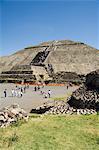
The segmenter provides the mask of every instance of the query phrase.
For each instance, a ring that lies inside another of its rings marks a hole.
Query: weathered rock
[[[79,109],[71,107],[66,101],[54,101],[53,104],[53,106],[47,110],[43,107],[43,104],[42,107],[44,110],[42,110],[44,114],[45,115],[50,114],[55,115],[59,114],[58,115],[64,114],[68,114],[70,115],[75,114],[79,115],[83,114],[81,115],[92,114],[96,114],[96,110],[90,109],[92,110],[88,109],[85,109],[87,108],[83,109],[79,108]],[[38,113],[40,109],[41,111],[41,107],[36,108],[38,109]],[[37,111],[33,112],[36,113],[37,113]],[[47,103],[46,103],[47,105],[49,104]],[[42,112],[41,113],[42,115]]]
[[[60,72],[55,73],[57,74],[53,74],[53,81],[59,83],[66,82],[70,81],[68,82],[77,83],[75,84],[79,83],[80,84],[84,82],[85,80],[85,76],[83,75],[78,75],[78,74],[74,72],[70,72],[60,71]]]
[[[99,110],[99,95],[98,91],[94,90],[90,90],[86,88],[88,87],[82,86],[84,87],[81,87],[75,91],[73,93],[69,101],[68,102],[69,105],[76,108],[80,108],[85,109],[85,108]]]
[[[17,120],[23,119],[27,121],[28,119],[28,115],[24,110],[19,107],[19,105],[11,105],[10,107],[4,108],[1,110],[0,111],[0,127],[6,127],[13,123],[19,121]]]
[[[80,108],[84,109],[86,108],[91,110],[92,109],[99,111],[99,70],[97,70],[95,71],[90,73],[86,76],[86,80],[85,85],[84,85],[72,93],[72,95],[68,101],[68,104],[72,107],[79,109],[82,109]],[[90,112],[89,113],[88,109],[86,113],[89,114]],[[91,113],[93,113],[92,110]]]
[[[92,72],[88,74],[87,73],[86,80],[86,86],[91,89],[95,89],[99,91],[99,69],[97,70]]]

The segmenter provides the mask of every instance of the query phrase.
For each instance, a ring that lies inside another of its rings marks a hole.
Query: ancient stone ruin
[[[78,82],[82,81],[83,77],[84,76],[90,72],[94,70],[98,69],[99,63],[99,54],[98,50],[80,42],[76,42],[68,40],[65,40],[61,41],[55,41],[45,42],[40,44],[36,46],[28,47],[11,55],[3,57],[0,57],[0,82],[6,82],[4,81],[11,82],[20,82],[24,81],[25,82],[29,82],[42,81],[62,82],[71,81],[78,81]]]
[[[92,72],[88,74],[87,73],[86,80],[86,84],[87,88],[91,89],[95,90],[94,89],[99,91],[99,69],[97,70]]]
[[[63,83],[67,81],[68,83],[68,81],[75,84],[80,84],[84,82],[85,82],[85,76],[84,75],[80,75],[74,72],[66,72],[62,71],[60,72],[55,73],[57,74],[53,74],[53,81],[57,83]]]
[[[23,120],[28,121],[28,115],[26,111],[22,109],[16,104],[12,105],[10,107],[2,108],[0,111],[0,127],[6,127],[12,124],[17,122],[18,120],[25,119]]]
[[[99,70],[97,70],[95,71],[90,73],[86,76],[86,80],[85,85],[84,85],[78,89],[74,92],[73,93],[70,100],[68,102],[70,105],[76,108],[83,108],[94,109],[98,111],[99,111]]]
[[[43,114],[45,115],[49,114],[56,115],[66,114],[70,115],[75,114],[80,115],[80,114],[84,115],[89,114],[95,114],[97,113],[96,110],[92,109],[88,109],[86,108],[84,109],[80,108],[78,109],[71,106],[65,101],[61,100],[63,101],[59,101],[55,100],[57,101],[50,101],[46,103],[45,102],[42,106],[35,108],[37,109],[33,109],[32,108],[31,113]]]

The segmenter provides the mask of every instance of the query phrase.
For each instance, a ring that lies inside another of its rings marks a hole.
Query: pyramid
[[[57,74],[61,72],[73,72],[80,75],[85,75],[91,72],[92,71],[99,69],[99,51],[96,49],[85,44],[80,42],[76,42],[68,40],[64,40],[60,41],[56,41],[44,42],[36,46],[33,46],[25,48],[11,55],[3,57],[0,57],[0,80],[18,81],[22,81],[23,80],[27,81],[46,80],[51,80],[53,79],[53,75]]]

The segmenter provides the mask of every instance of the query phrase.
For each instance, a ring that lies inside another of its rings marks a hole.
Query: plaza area
[[[36,91],[34,89],[35,85],[30,85],[28,86],[30,87],[25,89],[25,93],[22,94],[22,97],[16,96],[12,96],[12,89],[16,89],[16,85],[18,89],[24,89],[24,86],[26,85],[22,85],[16,84],[18,85],[11,83],[4,83],[0,84],[0,109],[4,107],[5,107],[9,106],[13,104],[17,104],[22,108],[26,110],[28,112],[30,112],[32,109],[37,107],[50,100],[54,100],[55,99],[64,97],[64,98],[70,95],[70,93],[71,93],[76,89],[78,88],[75,86],[69,87],[68,90],[66,85],[64,86],[44,86],[43,89],[41,85],[40,88],[40,89]],[[51,96],[49,99],[48,95],[48,91],[50,90],[51,92]],[[5,98],[4,90],[6,89],[7,96]],[[46,93],[44,94],[41,94],[41,90],[44,93]],[[45,94],[48,96],[46,97],[48,98],[45,98]]]

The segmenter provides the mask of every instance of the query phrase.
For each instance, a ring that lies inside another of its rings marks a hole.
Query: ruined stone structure
[[[83,43],[70,41],[65,40],[63,41],[54,41],[41,43],[40,45],[36,46],[28,47],[9,56],[1,57],[0,58],[0,81],[6,80],[11,81],[23,81],[21,80],[33,82],[37,80],[41,81],[42,80],[52,80],[58,73],[63,72],[73,72],[80,75],[85,75],[88,73],[97,69],[99,69],[99,51]]]
[[[85,109],[86,108],[90,109],[94,109],[98,111],[99,111],[99,70],[95,70],[97,71],[92,72],[88,74],[87,73],[86,80],[86,81],[84,85],[75,91],[73,93],[69,101],[68,102],[70,105],[71,106],[75,108],[81,108]]]

